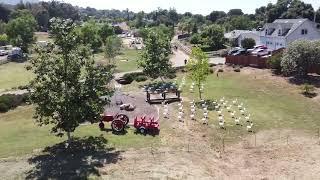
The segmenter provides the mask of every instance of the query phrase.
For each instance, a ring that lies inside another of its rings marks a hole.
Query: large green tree
[[[207,19],[211,21],[212,22],[216,22],[217,20],[227,16],[227,14],[223,11],[212,11],[207,17]]]
[[[198,88],[199,95],[200,101],[202,98],[202,94],[201,87],[203,83],[207,78],[210,72],[209,69],[209,64],[207,55],[199,48],[197,47],[193,47],[195,48],[192,48],[191,58],[188,62],[187,66],[188,74],[189,78],[193,81]]]
[[[214,24],[206,27],[205,27],[201,33],[202,41],[203,45],[207,46],[212,50],[218,50],[224,47],[225,40],[224,37],[224,30],[221,26]]]
[[[30,84],[31,101],[35,106],[35,116],[36,121],[40,126],[51,124],[51,131],[58,136],[63,136],[66,132],[69,140],[73,131],[82,123],[88,121],[93,123],[99,121],[99,114],[103,111],[103,107],[107,101],[99,99],[102,96],[109,97],[113,92],[105,87],[111,79],[112,75],[111,69],[100,66],[96,66],[94,61],[90,54],[90,49],[85,46],[81,45],[77,39],[77,35],[74,30],[75,26],[71,20],[52,19],[51,24],[51,31],[54,41],[54,45],[49,45],[46,49],[40,48],[36,49],[37,54],[30,62],[30,66],[26,69],[34,71],[35,77]]]
[[[254,26],[254,21],[252,21],[249,17],[245,16],[234,16],[236,17],[231,17],[231,18],[227,23],[226,28],[227,26],[228,31],[237,30],[251,30]]]
[[[93,50],[96,52],[102,45],[102,41],[99,33],[100,31],[99,26],[94,21],[90,21],[85,23],[78,29],[78,34],[83,44],[88,44],[91,48]]]
[[[308,72],[309,68],[314,67],[312,66],[320,65],[320,41],[313,41],[301,40],[299,41],[295,41],[290,44],[284,53],[282,59],[281,64],[282,70],[285,75],[291,75],[302,76],[304,77],[308,75]]]
[[[139,66],[143,68],[143,72],[147,75],[153,78],[157,78],[159,77],[161,78],[166,76],[168,72],[170,72],[171,68],[171,64],[169,60],[169,56],[171,51],[170,42],[170,38],[166,35],[160,31],[151,31],[147,34],[147,38],[144,41],[145,47],[142,52],[141,57],[141,58],[138,62]]]
[[[35,41],[34,34],[34,33],[36,29],[36,22],[34,18],[31,14],[29,11],[29,13],[24,10],[18,10],[18,11],[14,17],[17,17],[15,18],[10,20],[6,26],[6,33],[10,42],[15,46],[21,47],[23,51],[28,52],[28,49],[29,45]]]
[[[111,26],[107,23],[103,23],[100,28],[99,30],[99,34],[101,39],[103,42],[104,44],[106,40],[109,36],[111,36],[115,34],[113,27]]]
[[[122,45],[122,42],[120,38],[114,35],[106,38],[105,46],[104,48],[105,56],[109,61],[109,63],[113,62],[114,58],[118,55],[119,55]]]

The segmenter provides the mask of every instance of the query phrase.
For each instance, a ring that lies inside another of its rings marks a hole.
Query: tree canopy
[[[106,38],[104,50],[105,52],[105,56],[109,61],[110,64],[118,54],[119,55],[122,46],[122,42],[120,38],[114,35],[113,36],[109,36]]]
[[[21,47],[24,52],[28,52],[28,49],[29,45],[35,41],[34,34],[34,33],[36,29],[36,22],[34,18],[31,14],[31,13],[24,10],[18,10],[16,15],[15,16],[16,18],[10,20],[6,26],[6,33],[8,37],[8,39],[12,44],[16,46]]]
[[[104,95],[108,99],[113,92],[105,87],[111,79],[112,73],[110,68],[95,65],[94,61],[91,57],[89,48],[80,44],[77,35],[74,31],[75,27],[74,23],[70,20],[53,19],[51,22],[51,32],[54,39],[54,45],[50,45],[45,49],[38,47],[36,57],[31,60],[30,65],[27,69],[33,71],[35,77],[30,84],[31,101],[35,106],[35,119],[40,126],[52,124],[51,132],[61,137],[66,132],[70,141],[70,133],[74,131],[80,124],[86,121],[96,122],[100,119],[99,115],[103,110],[103,106],[108,102],[99,98]]]
[[[198,47],[194,47],[193,49],[192,47],[191,59],[189,59],[187,66],[188,74],[189,78],[193,81],[198,88],[199,96],[200,99],[202,99],[202,94],[201,87],[203,83],[206,79],[209,74],[209,67],[208,58],[206,54]]]
[[[170,41],[169,37],[162,32],[160,31],[149,31],[145,40],[144,41],[145,47],[142,52],[141,57],[142,58],[138,61],[138,65],[143,68],[143,72],[147,75],[153,78],[164,77],[168,74],[167,73],[171,70],[171,64],[169,60],[169,55],[171,51],[170,42]]]
[[[291,43],[285,51],[282,58],[281,65],[283,73],[286,75],[307,76],[309,68],[316,65],[320,65],[320,41],[316,41],[298,40],[300,41],[295,41]]]
[[[224,37],[224,30],[221,26],[214,24],[206,27],[205,27],[201,33],[201,34],[203,45],[207,46],[212,50],[218,50],[224,47],[225,40]]]
[[[241,46],[246,49],[250,49],[254,47],[256,44],[255,40],[251,38],[246,38],[241,41]]]

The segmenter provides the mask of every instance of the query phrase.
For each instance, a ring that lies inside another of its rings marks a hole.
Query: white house
[[[302,40],[300,39],[311,40],[320,40],[320,30],[316,23],[313,22],[308,19],[277,19],[272,23],[268,23],[264,25],[264,26],[260,32],[260,40],[262,45],[266,45],[269,49],[274,50],[287,47],[289,43],[290,43],[296,40]]]
[[[254,39],[257,45],[261,44],[260,40],[260,36],[259,32],[254,30],[255,31],[243,30],[234,30],[228,33],[224,34],[224,37],[230,41],[231,42],[236,42],[238,46],[241,46],[241,42],[243,39],[250,38]]]

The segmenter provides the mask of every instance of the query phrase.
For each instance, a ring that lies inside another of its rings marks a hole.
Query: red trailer
[[[158,120],[154,120],[156,119],[153,117],[146,118],[148,117],[144,116],[141,116],[143,117],[136,117],[134,120],[134,126],[137,130],[138,131],[142,134],[146,134],[147,132],[154,133],[159,133],[160,129]]]
[[[101,120],[99,124],[100,129],[104,129],[105,127],[104,122],[111,122],[111,127],[113,131],[118,132],[122,132],[127,124],[129,123],[129,117],[127,115],[123,114],[118,114],[118,113],[114,115],[108,114],[104,113],[106,114],[101,114]]]

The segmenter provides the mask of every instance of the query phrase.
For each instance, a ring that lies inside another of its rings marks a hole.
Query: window
[[[283,35],[281,33],[281,29],[279,29],[278,32],[278,36],[279,36]]]
[[[306,29],[302,29],[301,32],[302,35],[307,35],[308,34],[308,30]]]

